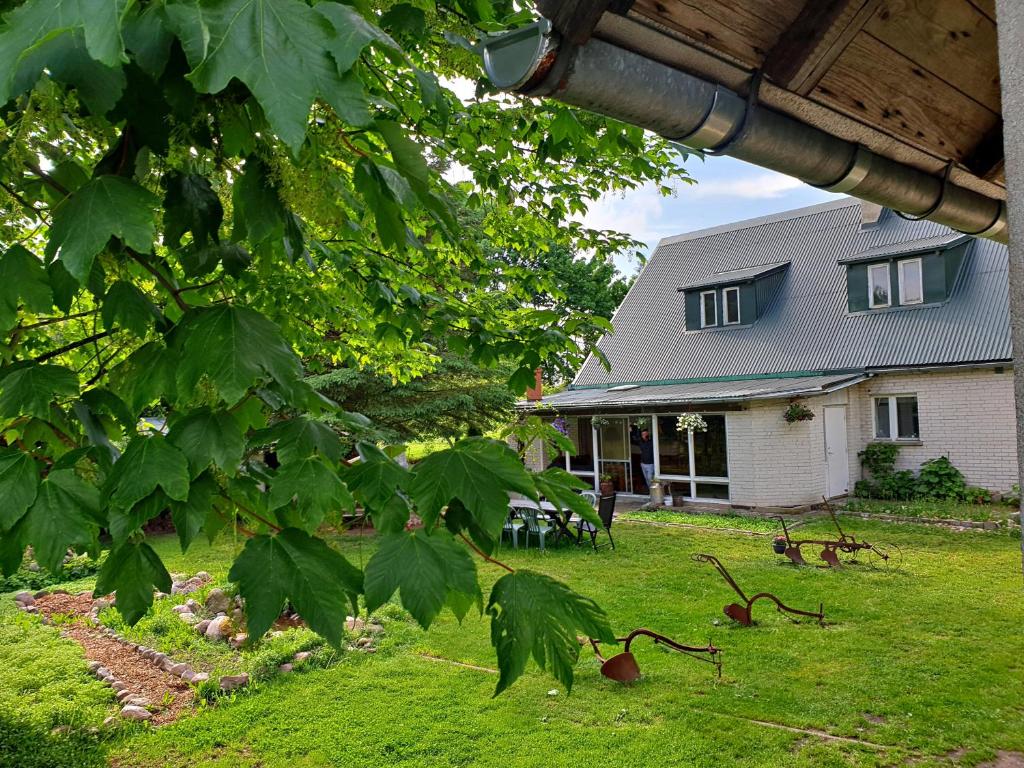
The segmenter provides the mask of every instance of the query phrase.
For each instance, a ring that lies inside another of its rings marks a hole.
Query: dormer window
[[[717,326],[717,292],[713,290],[701,292],[700,296],[701,304],[701,328]]]
[[[950,300],[962,266],[965,262],[972,239],[956,232],[913,241],[877,246],[866,251],[841,258],[838,262],[846,267],[849,311],[855,312],[928,306]]]
[[[923,303],[922,262],[920,258],[902,260],[897,263],[898,268],[900,299],[902,305]]]
[[[887,261],[884,263],[871,265],[868,270],[869,292],[869,305],[871,309],[891,306],[890,293],[889,265]]]
[[[753,324],[765,313],[782,285],[789,262],[774,262],[717,272],[681,286],[676,290],[685,294],[683,306],[687,331],[714,331],[733,330]]]
[[[735,325],[740,324],[740,289],[737,287],[731,287],[723,289],[723,299],[724,303],[723,312],[723,321],[724,325]]]

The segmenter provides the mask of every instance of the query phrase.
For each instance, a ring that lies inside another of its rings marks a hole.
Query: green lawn
[[[495,666],[485,619],[470,617],[460,626],[448,615],[427,634],[402,619],[391,619],[378,654],[345,653],[335,665],[265,682],[254,691],[157,730],[139,728],[94,744],[117,766],[261,766],[502,766],[745,766],[944,765],[954,749],[963,766],[990,759],[997,749],[1024,751],[1024,650],[1019,541],[994,533],[960,533],[847,519],[844,527],[862,537],[896,542],[905,550],[905,572],[892,576],[853,566],[841,572],[786,566],[770,551],[767,536],[625,522],[616,526],[618,551],[502,552],[510,563],[560,577],[604,606],[619,632],[644,625],[691,644],[711,641],[725,649],[725,675],[716,681],[710,667],[638,641],[635,649],[645,678],[629,689],[602,678],[591,652],[584,651],[572,695],[535,669],[499,698],[493,699],[494,673],[427,659],[432,656],[487,668]],[[17,618],[3,599],[0,614],[0,664],[7,669],[32,646],[54,661],[54,671],[41,664],[36,673],[62,679],[25,695],[25,680],[0,674],[0,712],[43,742],[68,742],[70,734],[48,735],[60,700],[88,727],[108,714],[84,670],[74,670],[75,647],[53,639],[53,631]],[[690,561],[692,552],[717,553],[748,593],[767,588],[798,608],[824,603],[829,627],[792,623],[760,602],[755,608],[756,627],[731,627],[720,611],[734,596],[710,567]],[[181,554],[168,538],[158,544],[172,571],[208,570],[222,580],[231,540]],[[365,559],[373,549],[373,539],[347,539],[340,545],[352,559]],[[772,727],[770,723],[862,740],[861,744]],[[85,758],[64,763],[14,762],[9,765],[89,765]],[[491,566],[480,566],[487,587],[498,574]],[[827,531],[822,522],[801,531]]]

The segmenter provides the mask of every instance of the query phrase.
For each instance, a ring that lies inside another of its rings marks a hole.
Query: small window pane
[[[729,485],[703,482],[696,483],[696,494],[698,498],[729,500]]]
[[[740,322],[739,289],[735,288],[731,288],[724,291],[725,311],[725,324],[737,324]]]
[[[918,258],[906,261],[900,262],[901,294],[901,303],[906,304],[921,303],[923,300],[922,285],[921,262]]]
[[[875,398],[875,437],[878,439],[890,439],[891,435],[889,413],[889,398]]]
[[[717,324],[717,311],[716,292],[706,292],[701,294],[702,310],[702,327],[713,326]]]
[[[919,438],[919,426],[917,402],[916,397],[908,397],[896,397],[897,425],[897,433],[899,439],[915,439]]]
[[[695,466],[695,471],[698,476],[711,477],[728,477],[727,444],[726,421],[723,415],[703,415],[708,429],[703,432],[693,432],[693,439]]]
[[[869,269],[869,281],[870,307],[884,307],[890,305],[889,269],[888,264],[873,265]]]
[[[571,471],[593,473],[594,464],[593,447],[593,438],[591,417],[570,417],[566,419],[568,436],[576,448],[576,453],[569,458],[569,466]]]

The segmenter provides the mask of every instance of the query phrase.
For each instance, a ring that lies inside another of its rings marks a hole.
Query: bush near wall
[[[869,478],[858,481],[854,488],[854,494],[859,497],[892,500],[929,500],[962,501],[979,504],[991,502],[992,494],[986,489],[967,485],[961,472],[944,456],[925,461],[917,475],[907,470],[896,471],[895,464],[900,448],[896,443],[872,443],[858,453],[863,467],[869,474]]]

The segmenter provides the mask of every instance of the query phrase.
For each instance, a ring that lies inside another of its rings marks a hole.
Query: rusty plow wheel
[[[903,561],[902,551],[897,545],[886,542],[880,542],[867,548],[867,563],[871,568],[887,572],[895,572],[902,569]]]

